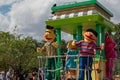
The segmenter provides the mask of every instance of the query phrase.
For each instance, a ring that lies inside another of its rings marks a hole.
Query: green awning
[[[111,22],[100,15],[99,14],[95,14],[93,15],[81,16],[70,18],[60,19],[54,20],[50,20],[46,21],[46,24],[52,26],[56,28],[61,28],[62,31],[67,33],[72,34],[76,32],[77,31],[77,27],[80,25],[84,26],[83,27],[83,29],[91,28],[95,29],[96,24],[101,24],[101,26],[102,26],[109,30],[114,31],[116,30],[116,26]]]

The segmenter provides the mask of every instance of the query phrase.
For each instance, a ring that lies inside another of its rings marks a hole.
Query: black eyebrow
[[[46,29],[54,29],[54,27],[48,25],[47,24]]]

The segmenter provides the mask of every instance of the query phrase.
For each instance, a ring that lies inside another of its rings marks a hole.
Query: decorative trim
[[[49,18],[48,20],[55,20],[59,19],[70,18],[80,16],[90,15],[94,14],[98,14],[98,11],[94,10],[88,10],[90,11],[79,12],[67,14],[64,14],[57,16],[56,15]]]

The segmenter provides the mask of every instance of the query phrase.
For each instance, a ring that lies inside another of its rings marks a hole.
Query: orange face
[[[54,40],[56,36],[53,29],[46,29],[45,34],[44,32],[44,37],[45,41],[50,42],[54,41]]]
[[[97,37],[91,32],[87,31],[83,31],[82,33],[84,37],[84,41],[85,40],[89,42],[93,41],[94,42],[98,41],[97,40]]]

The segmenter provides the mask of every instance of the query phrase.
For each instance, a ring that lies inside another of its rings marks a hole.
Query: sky
[[[67,3],[76,1],[78,2],[83,1],[85,0],[0,0],[0,31],[11,32],[9,33],[14,33],[15,26],[17,26],[16,30],[15,31],[16,34],[23,34],[23,36],[30,36],[39,41],[41,41],[43,39],[43,35],[45,30],[45,22],[51,15],[51,9],[52,5],[56,3],[58,5]],[[114,17],[111,18],[111,21],[116,24],[120,23],[120,8],[119,10],[120,4],[120,0],[98,0],[100,3],[110,11],[113,13]],[[72,39],[71,35],[67,34],[63,32],[62,33],[62,39]]]

